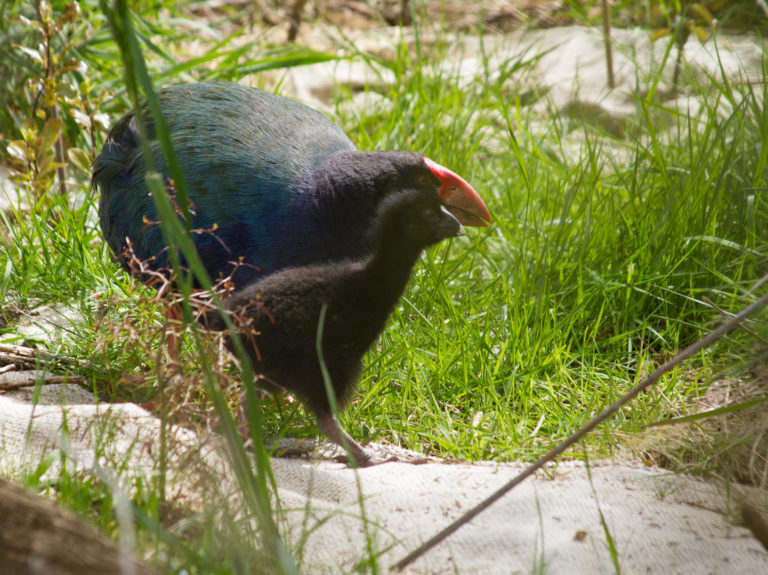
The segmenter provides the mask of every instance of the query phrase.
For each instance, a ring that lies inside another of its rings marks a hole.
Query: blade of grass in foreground
[[[131,23],[126,1],[117,1],[113,10],[102,0],[101,6],[110,23],[115,40],[119,45],[125,68],[125,81],[139,126],[147,169],[147,184],[153,195],[172,264],[184,298],[184,323],[193,323],[189,298],[192,287],[192,274],[204,288],[211,289],[211,282],[195,251],[189,232],[190,225],[189,206],[182,174],[166,129],[159,103],[146,69],[139,45]],[[204,370],[206,387],[221,422],[229,450],[229,455],[244,501],[253,515],[258,521],[263,550],[269,563],[280,572],[296,572],[296,566],[282,542],[273,519],[267,480],[271,473],[258,422],[258,416],[250,424],[255,453],[256,473],[252,470],[251,463],[219,385],[208,363],[197,331],[193,328],[192,333]],[[184,216],[184,226],[177,218],[161,177],[152,171],[151,158],[140,102],[139,87],[143,90],[178,196],[180,207]],[[251,400],[252,372],[248,358],[237,335],[233,334],[237,353],[244,367],[243,374]],[[191,274],[181,269],[179,258],[179,250],[190,267]]]

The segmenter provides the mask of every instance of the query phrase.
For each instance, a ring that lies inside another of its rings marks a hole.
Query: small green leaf
[[[57,118],[49,118],[45,123],[40,137],[41,139],[40,146],[43,151],[51,148],[58,137],[62,124],[61,119]]]
[[[91,160],[86,152],[79,148],[69,148],[67,152],[70,163],[79,169],[85,172],[90,172]]]

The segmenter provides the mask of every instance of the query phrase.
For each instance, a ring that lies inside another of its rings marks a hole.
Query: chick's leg
[[[355,441],[342,427],[332,414],[327,414],[317,418],[318,427],[329,439],[349,452],[354,459],[358,467],[364,467],[382,462],[373,461],[371,457],[360,444]]]

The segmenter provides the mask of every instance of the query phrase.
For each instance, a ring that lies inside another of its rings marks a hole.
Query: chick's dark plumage
[[[369,456],[333,419],[316,350],[316,340],[321,310],[325,307],[325,320],[322,329],[322,354],[336,395],[342,406],[354,389],[362,368],[362,357],[384,328],[387,319],[403,292],[415,263],[424,248],[443,239],[463,234],[463,229],[457,219],[445,210],[435,194],[418,190],[410,190],[385,199],[377,213],[371,235],[372,253],[362,260],[287,269],[267,277],[246,288],[228,300],[225,305],[243,334],[255,371],[263,382],[294,392],[316,415],[319,427],[330,439],[341,445],[346,440],[359,466],[369,464]],[[211,328],[222,329],[223,321],[214,313],[209,313],[206,321]]]

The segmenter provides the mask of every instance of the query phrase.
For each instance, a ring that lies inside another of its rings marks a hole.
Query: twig
[[[59,182],[59,193],[63,196],[67,195],[66,173],[67,159],[66,161],[64,138],[63,133],[63,129],[59,128],[57,137],[54,144],[54,148],[55,160],[57,164],[56,171]],[[56,104],[53,104],[49,109],[50,117],[56,121],[58,118],[58,112]]]
[[[40,362],[54,363],[75,366],[79,365],[79,361],[71,357],[52,355],[44,351],[28,347],[9,344],[0,344],[0,364],[19,363],[23,366],[34,367]]]
[[[732,318],[733,314],[724,310],[717,305],[713,302],[706,296],[702,296],[701,298],[703,302],[715,310],[720,314],[727,319]],[[758,335],[752,330],[744,325],[738,325],[739,329],[750,335],[756,339],[756,340],[765,345],[768,345],[768,341]]]
[[[0,391],[9,391],[22,388],[35,386],[42,378],[42,385],[65,384],[81,384],[85,383],[85,377],[76,375],[52,376],[41,375],[35,372],[19,372],[12,374],[18,376],[16,381],[3,381],[0,378]]]
[[[400,10],[399,21],[398,23],[402,26],[408,26],[412,24],[412,17],[410,4],[410,0],[401,0],[400,5]]]
[[[287,43],[295,42],[301,22],[302,17],[302,13],[306,0],[295,0],[289,15],[289,27],[287,37]]]
[[[20,365],[23,367],[35,367],[37,363],[36,358],[28,356],[10,353],[7,353],[0,351],[0,364],[6,365]]]
[[[679,353],[652,373],[641,383],[608,407],[588,423],[519,474],[505,485],[395,564],[394,569],[401,570],[449,536],[490,506],[531,475],[553,460],[620,409],[639,394],[657,382],[660,377],[717,340],[740,324],[744,320],[764,307],[768,302],[768,292],[733,317]]]
[[[4,344],[0,343],[0,352],[3,352],[27,357],[34,358],[36,350],[33,348],[11,344]]]
[[[615,88],[615,78],[614,74],[611,35],[611,16],[609,4],[609,0],[602,0],[603,22],[604,39],[606,54],[606,62],[609,88]]]
[[[744,297],[748,297],[760,287],[765,283],[768,282],[768,274],[767,274],[753,284],[747,292],[745,292]],[[756,83],[762,84],[764,80],[760,80]]]

